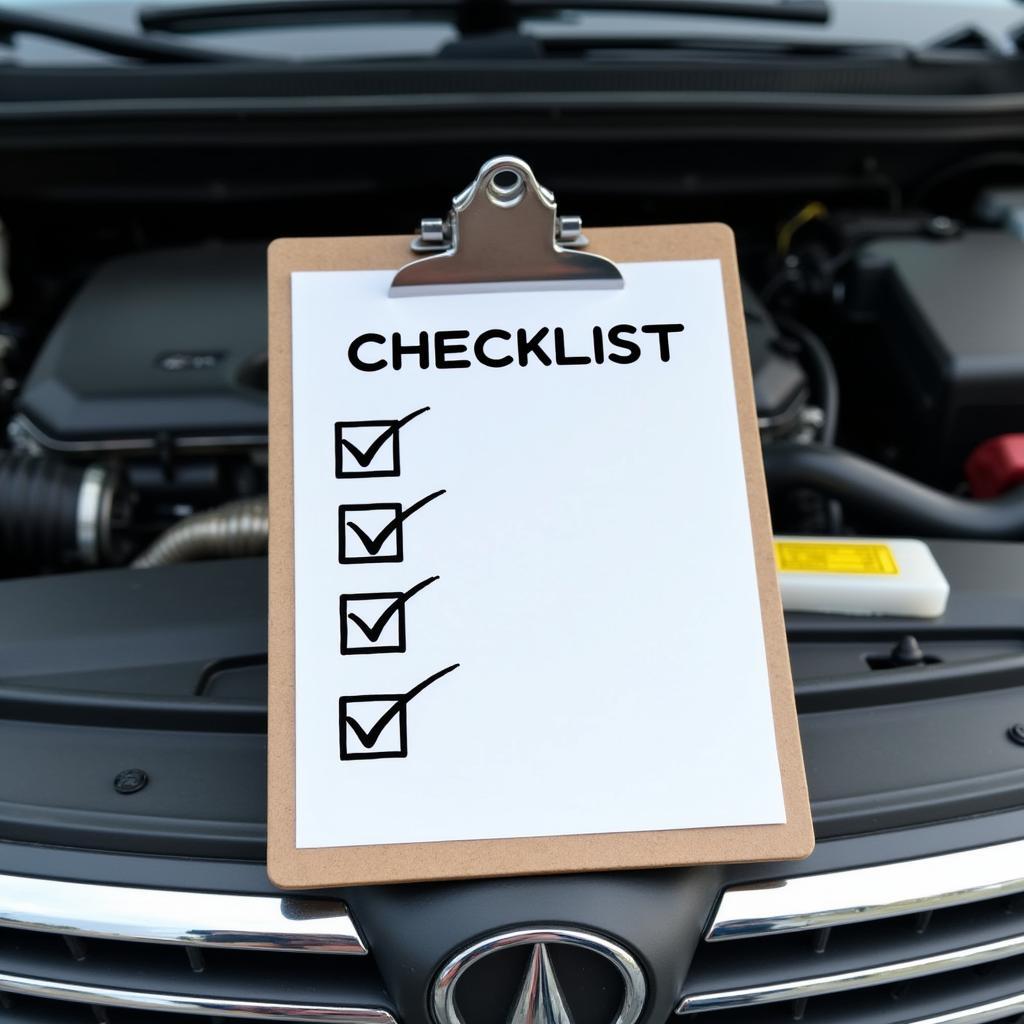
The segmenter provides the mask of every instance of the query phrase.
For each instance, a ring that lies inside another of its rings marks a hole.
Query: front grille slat
[[[225,894],[90,884],[0,874],[0,926],[54,932],[83,938],[92,937],[161,943],[364,956],[368,951],[344,903],[325,899]]]
[[[880,985],[901,983],[916,978],[1024,955],[1024,934],[1011,938],[930,956],[863,968],[858,970],[795,978],[770,984],[709,992],[693,992],[683,996],[679,1006],[679,1013],[690,1013],[798,999],[807,999],[814,996]]]
[[[1024,975],[1020,959],[997,964],[992,974],[980,975],[969,969],[962,978],[955,974],[935,975],[902,984],[831,993],[796,1001],[737,1007],[682,1017],[697,1024],[789,1024],[800,1010],[799,1003],[804,1002],[802,1020],[807,1024],[918,1024],[930,1022],[958,1021],[960,1015],[991,1013],[994,1021],[1013,1020],[1024,1011],[1024,1006],[1014,1014],[1014,1001],[1024,997]]]
[[[114,1024],[154,1019],[209,1024],[218,1019],[281,1020],[327,1024],[396,1024],[384,987],[356,926],[342,902],[328,899],[224,894],[72,883],[0,874],[0,1024],[69,1021],[85,1024],[108,1019]]]
[[[794,1020],[832,1024],[980,1024],[1014,1020],[1024,1013],[1024,910],[1013,897],[1024,892],[1024,841],[931,857],[726,889],[694,960],[676,1009],[679,1015],[700,1015],[702,1024],[778,1024]]]
[[[731,888],[725,892],[705,938],[709,942],[726,941],[850,924],[905,914],[917,914],[944,907],[1024,892],[1024,840],[926,858]]]
[[[1024,1013],[1024,993],[1002,999],[976,1005],[917,1019],[907,1024],[988,1024],[1001,1021],[1015,1021],[1018,1015]]]
[[[285,1003],[179,995],[148,991],[84,985],[22,975],[0,973],[0,988],[7,993],[104,1007],[193,1014],[209,1017],[257,1020],[280,1020],[296,1022],[318,1022],[322,1024],[396,1024],[389,1011],[378,1008],[333,1006],[302,1003]]]

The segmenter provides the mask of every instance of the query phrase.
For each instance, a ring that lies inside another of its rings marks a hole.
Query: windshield
[[[794,17],[786,16],[787,3],[759,5],[775,9],[770,17],[758,12],[758,4],[725,4],[729,14],[713,15],[714,0],[661,11],[658,3],[549,4],[539,11],[529,4],[491,4],[483,34],[492,36],[489,53],[497,58],[588,53],[611,59],[634,56],[639,46],[647,57],[678,58],[681,51],[720,48],[752,52],[785,46],[798,52],[907,53],[940,48],[955,54],[995,58],[1017,56],[1024,31],[1024,9],[1012,0],[979,0],[972,2],[921,0],[830,0],[829,4],[800,0],[790,3]],[[17,17],[37,17],[64,26],[125,35],[186,50],[207,51],[212,57],[298,61],[402,59],[453,56],[467,35],[465,9],[480,10],[472,3],[409,4],[405,9],[394,3],[273,0],[183,4],[178,0],[146,0],[145,4],[89,0],[15,0],[3,8],[14,19],[6,46],[6,61],[20,65],[106,64],[134,58],[19,25]],[[820,9],[821,17],[801,18],[801,10]]]

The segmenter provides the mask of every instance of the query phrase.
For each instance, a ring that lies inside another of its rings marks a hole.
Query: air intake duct
[[[22,453],[0,452],[0,554],[6,574],[20,569],[55,569],[78,565],[99,565],[117,561],[113,536],[115,519],[120,505],[119,476],[112,468],[97,464],[78,466]]]

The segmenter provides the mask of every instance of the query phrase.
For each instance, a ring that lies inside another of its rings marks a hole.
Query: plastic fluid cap
[[[978,498],[991,498],[1024,483],[1024,434],[1004,434],[990,439],[975,448],[965,463],[965,473],[972,495]]]
[[[951,589],[929,547],[921,540],[882,538],[837,538],[776,536],[775,555],[784,610],[855,615],[881,615],[923,618],[933,618],[943,615]]]

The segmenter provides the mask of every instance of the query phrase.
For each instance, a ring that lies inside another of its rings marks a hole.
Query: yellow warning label
[[[777,568],[781,572],[797,572],[894,575],[899,573],[899,568],[889,545],[874,543],[827,543],[796,541],[779,541],[774,544]]]

